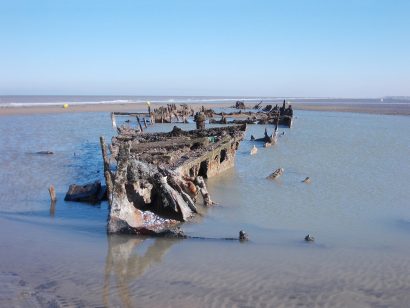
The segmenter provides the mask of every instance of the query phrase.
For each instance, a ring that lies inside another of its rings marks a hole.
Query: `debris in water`
[[[245,241],[249,240],[248,234],[242,230],[240,230],[239,233],[239,240],[241,241]]]
[[[270,179],[277,179],[279,177],[283,174],[284,170],[283,168],[279,168],[275,170],[272,174],[267,177]]]
[[[315,238],[309,234],[306,236],[305,236],[304,240],[307,242],[311,242],[315,241]]]
[[[307,184],[311,183],[311,181],[310,177],[306,177],[302,182],[304,183],[308,183]]]

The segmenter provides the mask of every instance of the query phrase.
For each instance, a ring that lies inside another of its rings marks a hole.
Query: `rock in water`
[[[310,177],[306,177],[302,182],[304,183],[308,183],[307,184],[311,183],[311,181]]]
[[[284,170],[283,168],[279,168],[275,170],[272,174],[267,177],[270,179],[275,179],[279,177],[283,174]]]
[[[315,238],[309,234],[303,239],[307,242],[311,242],[315,241]]]
[[[241,241],[245,241],[249,240],[248,234],[242,230],[240,230],[239,235],[239,240]]]
[[[87,202],[92,203],[96,203],[102,200],[105,196],[106,191],[104,187],[102,187],[100,181],[95,181],[95,182],[82,185],[73,184],[69,186],[69,189],[64,199],[66,201]]]
[[[55,154],[51,151],[37,151],[39,152],[35,152],[35,154],[44,155],[50,155]]]
[[[256,154],[258,150],[255,145],[254,145],[250,152],[251,155],[255,155]]]

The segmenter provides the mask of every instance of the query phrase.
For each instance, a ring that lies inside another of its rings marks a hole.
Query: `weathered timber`
[[[199,112],[195,115],[194,120],[196,123],[196,128],[199,129],[205,129],[205,126],[206,116],[204,112]]]
[[[115,116],[115,113],[111,113],[111,116],[112,126],[114,129],[117,128]]]
[[[113,112],[112,114],[119,116],[134,116],[149,117],[149,113],[145,112]]]
[[[188,116],[193,115],[193,109],[192,109],[186,104],[182,104],[178,106],[175,104],[169,104],[165,106],[161,106],[155,109],[154,110],[152,114],[153,120],[154,122],[159,123],[169,123],[173,122],[171,118],[175,117],[177,123],[185,123],[187,122],[183,119]]]
[[[283,174],[284,170],[283,168],[279,168],[275,170],[272,174],[267,177],[270,179],[276,179],[278,178]]]
[[[111,199],[113,187],[112,189],[112,174],[110,170],[110,161],[109,161],[107,145],[106,145],[104,137],[100,136],[100,144],[102,152],[104,171],[104,175],[107,180],[106,179],[107,198]]]
[[[143,129],[139,116],[136,116],[137,121],[141,132],[143,132]]]
[[[277,141],[277,129],[269,136],[267,132],[267,130],[265,127],[264,137],[255,139],[255,138],[252,134],[251,139],[253,141],[263,142],[265,144],[270,144],[264,147],[266,147],[276,143]]]
[[[161,234],[174,228],[197,213],[198,193],[200,193],[205,207],[213,204],[207,190],[204,179],[215,175],[233,166],[235,154],[240,142],[243,138],[246,126],[233,126],[186,131],[176,127],[169,133],[136,133],[124,135],[120,134],[112,139],[111,150],[112,158],[116,163],[116,168],[110,168],[106,164],[105,150],[102,149],[107,187],[113,187],[110,199],[110,215],[108,221],[108,233]],[[102,138],[101,147],[106,146]],[[116,169],[115,175],[109,170]],[[175,108],[169,105],[169,109]]]
[[[286,103],[284,100],[282,107],[279,108],[278,105],[272,108],[272,105],[266,105],[263,109],[261,105],[262,101],[253,107],[253,110],[247,108],[243,102],[238,101],[232,108],[233,108],[238,110],[231,112],[225,112],[215,113],[215,112],[211,115],[206,114],[208,118],[215,116],[222,116],[218,119],[214,119],[209,123],[228,124],[267,124],[280,125],[285,126],[291,128],[293,121],[293,110],[291,104],[286,107]],[[228,116],[234,118],[228,121],[223,119],[223,116]]]
[[[50,185],[49,189],[48,189],[50,197],[51,202],[54,203],[55,203],[57,199],[56,200],[56,195],[54,186],[52,185]]]

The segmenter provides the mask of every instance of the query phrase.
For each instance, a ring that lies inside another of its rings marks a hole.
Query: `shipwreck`
[[[291,128],[293,120],[293,110],[291,105],[286,106],[286,101],[284,101],[282,107],[269,105],[262,108],[262,102],[260,102],[252,108],[246,106],[243,102],[237,101],[235,106],[230,107],[237,110],[229,112],[223,112],[215,113],[212,109],[204,111],[209,119],[209,123],[214,124],[260,124],[264,125],[269,124],[276,125],[282,125]]]
[[[214,176],[234,166],[235,156],[240,142],[244,137],[247,124],[185,131],[175,126],[172,131],[165,133],[144,133],[128,128],[118,128],[118,135],[112,138],[109,155],[108,147],[103,137],[100,138],[110,211],[108,221],[107,233],[125,233],[151,235],[174,234],[181,223],[188,220],[196,214],[198,205],[211,206],[213,203],[208,193],[204,179]]]

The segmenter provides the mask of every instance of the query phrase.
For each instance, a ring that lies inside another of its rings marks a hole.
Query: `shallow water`
[[[321,112],[297,112],[293,129],[279,128],[286,133],[273,148],[260,148],[256,156],[248,155],[253,144],[249,135],[262,136],[265,126],[249,126],[246,139],[238,150],[235,168],[207,181],[210,194],[219,205],[203,211],[203,215],[184,226],[186,234],[210,238],[206,240],[193,239],[183,240],[157,239],[122,236],[107,236],[105,230],[108,208],[106,203],[95,206],[62,201],[69,184],[104,179],[101,173],[102,165],[98,137],[103,134],[108,141],[114,133],[108,113],[22,116],[2,117],[0,124],[0,184],[0,307],[82,306],[257,307],[326,306],[360,307],[377,306],[404,307],[410,299],[410,262],[409,258],[410,212],[408,199],[410,166],[410,117]],[[240,229],[246,230],[251,238],[251,242],[222,241],[218,237],[236,237]],[[55,208],[51,210],[47,188],[51,183],[56,187],[58,201]],[[274,181],[265,178],[279,166],[285,169],[283,176]],[[302,238],[309,233],[315,236],[316,243],[306,244]],[[45,156],[31,153],[48,149],[56,154]],[[152,129],[170,130],[172,125],[155,125]],[[301,183],[308,175],[312,180],[311,184]],[[186,124],[185,129],[194,127]]]

